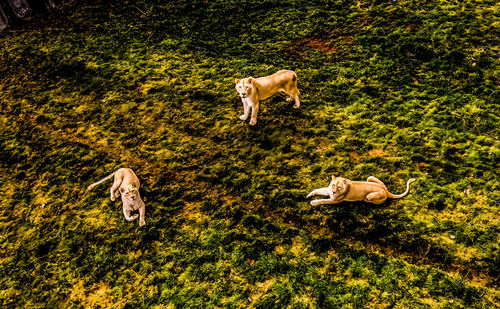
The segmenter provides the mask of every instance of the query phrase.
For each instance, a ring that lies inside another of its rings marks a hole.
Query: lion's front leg
[[[140,214],[139,218],[139,225],[141,226],[145,225],[145,206],[143,203],[139,209],[139,214]]]
[[[124,206],[123,209],[123,213],[125,217],[126,220],[128,221],[132,221],[138,218],[139,216],[140,215],[136,214],[132,216],[130,216],[131,209],[127,208],[129,207]]]
[[[329,199],[320,199],[314,200],[309,203],[313,206],[315,206],[325,204],[334,204],[339,203],[342,201],[335,198],[331,198]]]
[[[252,114],[251,119],[249,123],[252,126],[256,124],[257,120],[257,116],[259,108],[259,102],[253,102],[252,105]]]
[[[306,198],[308,198],[312,196],[319,195],[328,196],[332,197],[332,194],[331,196],[330,192],[327,187],[323,188],[316,189],[312,191],[308,194]]]
[[[249,114],[250,108],[247,102],[246,103],[246,99],[242,98],[243,110],[244,108],[244,114],[239,116],[239,119],[242,120],[246,120],[248,118]]]

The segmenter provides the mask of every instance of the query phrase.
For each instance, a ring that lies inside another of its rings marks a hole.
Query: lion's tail
[[[99,181],[92,184],[88,186],[87,190],[89,191],[91,190],[96,186],[108,180],[114,176],[116,172],[113,172],[113,173],[107,176]]]
[[[388,194],[388,197],[394,199],[402,198],[403,197],[407,195],[409,191],[409,187],[410,183],[414,182],[416,180],[414,179],[409,179],[407,182],[407,187],[405,192],[401,194],[397,195],[395,195],[391,193],[386,189]]]

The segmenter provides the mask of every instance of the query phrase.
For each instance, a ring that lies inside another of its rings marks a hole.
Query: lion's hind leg
[[[288,102],[294,101],[295,103],[293,107],[295,108],[299,108],[300,107],[299,92],[297,88],[290,87],[292,88],[290,89],[288,89],[284,92],[290,96],[290,97],[285,100]]]
[[[299,108],[300,106],[300,102],[298,94],[297,94],[293,96],[295,103],[293,106],[293,108]]]
[[[123,180],[124,176],[124,169],[119,169],[116,173],[115,171],[113,184],[110,189],[110,197],[111,201],[115,201],[117,196],[115,193],[119,188]]]
[[[115,189],[115,184],[113,184],[113,185],[110,189],[110,197],[111,201],[115,201],[117,199],[115,198],[119,196],[119,190],[117,190],[120,184],[117,185]],[[118,192],[118,194],[116,193]]]
[[[387,198],[386,192],[382,190],[380,191],[378,191],[370,193],[366,195],[364,201],[367,202],[375,204],[382,204]]]
[[[286,85],[283,90],[284,92],[290,96],[286,101],[289,102],[293,100],[296,103],[292,106],[295,108],[299,108],[300,106],[300,102],[299,97],[300,91],[298,90],[297,83],[297,78],[295,74],[295,72],[291,82]]]
[[[385,184],[382,181],[377,178],[373,176],[369,176],[367,179],[367,182],[373,182],[383,185],[385,188]]]
[[[300,102],[298,94],[298,89],[297,92],[293,91],[285,91],[286,94],[290,96],[286,99],[286,102],[290,102],[293,101],[295,102],[294,107],[295,108],[301,107],[300,106]]]
[[[119,190],[118,190],[120,185],[121,185],[122,180],[121,178],[117,179],[116,175],[115,177],[115,180],[111,188],[110,189],[110,197],[111,201],[115,201],[116,199],[116,197],[120,196]]]

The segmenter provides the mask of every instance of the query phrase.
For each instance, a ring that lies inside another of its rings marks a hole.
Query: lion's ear
[[[251,84],[252,84],[253,80],[252,76],[251,78],[250,76],[247,80],[248,83]]]
[[[336,178],[336,177],[332,175],[332,180],[333,182]]]
[[[137,188],[136,184],[134,183],[131,185],[135,188]]]
[[[242,80],[239,79],[235,79],[235,84],[237,84]]]
[[[119,190],[122,194],[123,193],[125,189],[122,187],[120,187]]]

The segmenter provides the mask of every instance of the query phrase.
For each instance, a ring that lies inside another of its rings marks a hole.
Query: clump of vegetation
[[[488,308],[499,306],[499,173],[498,42],[495,2],[418,1],[167,1],[144,0],[109,3],[105,1],[67,2],[52,17],[35,17],[31,23],[0,32],[0,172],[2,204],[0,208],[0,303],[5,307],[176,307],[335,308],[339,307]],[[234,78],[267,75],[284,68],[297,71],[302,107],[296,111],[279,95],[262,103],[256,128],[238,120],[242,107],[234,88]],[[312,207],[304,197],[312,189],[327,183],[332,174],[360,181],[372,175],[384,181],[392,193],[402,191],[408,178],[416,178],[407,197],[377,205],[357,203]],[[141,228],[124,220],[119,205],[109,201],[105,185],[87,193],[85,187],[120,167],[131,167],[138,175],[147,207],[147,225]]]

